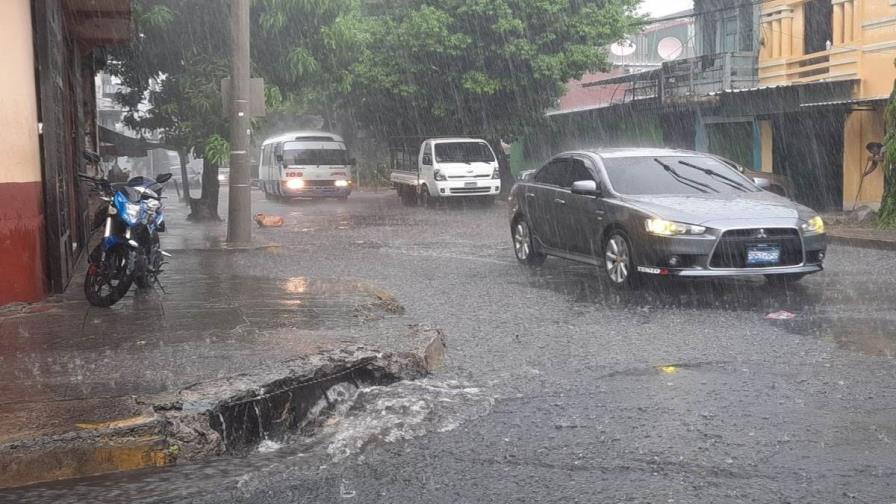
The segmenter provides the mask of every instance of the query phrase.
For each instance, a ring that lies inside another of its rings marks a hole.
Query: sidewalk
[[[825,222],[828,238],[830,243],[849,246],[885,250],[896,250],[896,229],[878,229],[875,224],[873,214],[869,217],[865,217],[866,222],[857,222],[856,212],[840,212],[821,215]]]
[[[255,404],[253,414],[240,413],[241,422],[252,421],[252,434],[262,425],[272,433],[295,425],[319,396],[322,385],[305,387],[310,383],[344,380],[390,380],[420,376],[440,361],[444,347],[440,333],[414,325],[404,314],[399,301],[377,287],[360,280],[307,277],[280,279],[235,274],[229,265],[241,255],[274,253],[263,242],[236,249],[223,245],[224,223],[201,225],[184,222],[184,209],[175,203],[167,214],[172,232],[161,245],[175,254],[163,275],[166,292],[133,290],[110,310],[90,307],[82,294],[83,265],[66,293],[38,304],[0,307],[0,488],[40,481],[169,464],[245,449],[257,440],[229,422],[235,403],[246,409],[254,398],[285,401],[279,411],[293,411],[284,425],[284,416],[273,417]]]

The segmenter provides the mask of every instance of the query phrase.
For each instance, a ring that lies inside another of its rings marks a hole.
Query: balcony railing
[[[661,77],[659,82],[661,90],[659,94],[666,100],[697,95],[704,95],[725,90],[752,88],[757,84],[757,74],[754,54],[746,52],[729,52],[727,53],[713,54],[671,61],[663,64]]]
[[[853,78],[857,76],[858,68],[858,60],[854,50],[845,50],[836,48],[832,50],[823,51],[801,56],[759,62],[759,77],[762,84],[797,83]]]

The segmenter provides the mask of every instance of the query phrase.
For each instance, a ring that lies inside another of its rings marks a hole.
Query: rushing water
[[[295,433],[284,439],[264,439],[251,454],[245,457],[224,457],[199,464],[66,481],[8,491],[0,494],[0,502],[109,503],[180,500],[202,495],[248,494],[262,486],[271,478],[288,478],[291,473],[323,470],[336,465],[362,459],[367,451],[385,444],[400,442],[430,433],[446,432],[490,412],[495,400],[486,390],[457,381],[429,379],[401,382],[388,386],[359,387],[349,383],[335,384],[314,407],[300,432],[314,432],[311,436]],[[349,496],[353,490],[345,487],[344,493]]]

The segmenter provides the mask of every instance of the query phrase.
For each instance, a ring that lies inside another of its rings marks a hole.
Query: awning
[[[64,5],[67,12],[71,32],[80,43],[83,48],[88,49],[95,47],[121,45],[129,42],[133,31],[132,6],[132,0],[65,0]]]
[[[101,126],[99,128],[100,153],[102,156],[129,157],[142,157],[146,156],[148,151],[156,149],[171,149],[171,147],[161,143],[150,142],[142,139],[130,137]]]

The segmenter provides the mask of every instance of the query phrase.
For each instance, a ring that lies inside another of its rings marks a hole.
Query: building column
[[[0,18],[6,23],[0,33],[0,65],[4,70],[4,78],[0,80],[0,96],[8,97],[0,102],[0,150],[3,154],[3,166],[0,170],[0,282],[0,305],[12,302],[34,302],[44,297],[46,292],[45,260],[45,229],[41,165],[39,143],[34,48],[30,0],[3,0],[0,4]]]
[[[781,29],[781,56],[788,59],[792,54],[791,48],[792,46],[792,37],[793,39],[792,31],[793,21],[792,17],[784,15],[786,16],[781,19],[782,28]]]
[[[770,173],[774,172],[773,161],[773,122],[770,120],[758,121],[761,146],[760,163],[760,171]]]
[[[849,43],[853,41],[853,31],[854,15],[853,2],[850,0],[845,1],[847,2],[843,2],[843,7],[844,13],[843,18],[843,43]]]
[[[843,42],[843,19],[844,9],[843,4],[838,2],[833,4],[832,25],[833,36],[832,41],[834,46],[840,46]]]
[[[776,19],[772,21],[772,58],[777,59],[782,56],[781,51],[781,19]]]
[[[760,49],[760,55],[762,59],[767,59],[771,58],[772,54],[772,27],[770,22],[763,22],[761,25],[761,31],[763,43]]]

